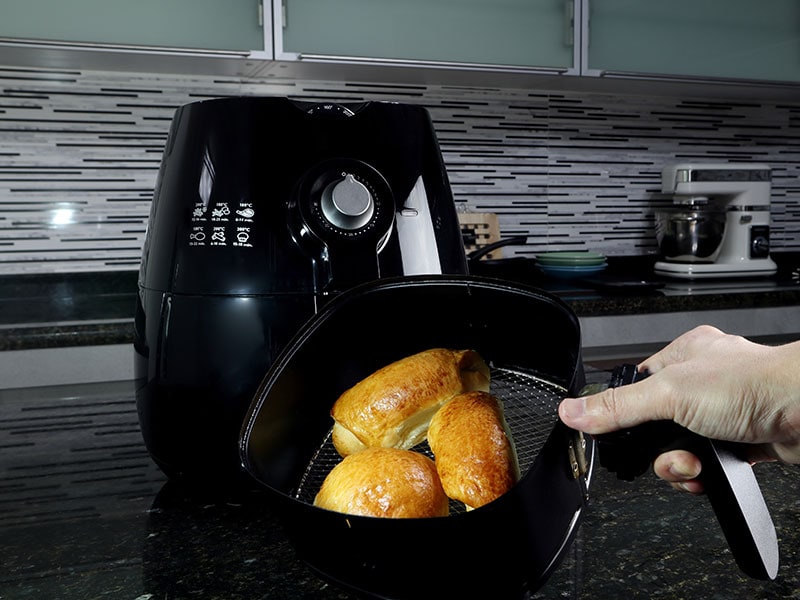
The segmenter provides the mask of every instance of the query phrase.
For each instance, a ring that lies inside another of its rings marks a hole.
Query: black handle
[[[675,449],[688,449],[697,445],[698,441],[704,439],[672,421],[651,421],[634,427],[596,436],[597,444],[601,465],[610,471],[616,473],[619,479],[630,481],[645,473],[654,459],[661,453]],[[639,372],[635,365],[624,364],[614,367],[608,387],[613,388],[627,385],[646,378],[649,374],[645,372]]]
[[[517,236],[515,237],[502,239],[488,244],[472,251],[466,257],[471,261],[476,261],[495,250],[510,245],[524,245],[527,241],[527,236]]]
[[[647,471],[653,460],[661,453],[675,449],[684,449],[698,456],[702,465],[700,479],[734,557],[741,570],[750,577],[761,579],[775,579],[779,564],[779,553],[775,529],[768,509],[750,464],[738,456],[735,444],[705,438],[671,421],[653,421],[611,433],[596,436],[600,464],[624,480],[632,480]],[[646,372],[637,372],[635,365],[622,365],[614,369],[609,387],[617,387],[635,382],[649,376]]]

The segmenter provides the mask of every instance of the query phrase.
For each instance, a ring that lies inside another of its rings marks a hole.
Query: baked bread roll
[[[372,446],[408,449],[424,440],[431,417],[445,403],[459,393],[475,390],[488,390],[490,377],[488,366],[477,352],[470,350],[456,350],[433,348],[399,360],[380,369],[347,390],[337,399],[331,411],[334,422],[332,441],[342,457]]]
[[[434,462],[429,458],[415,451],[374,447],[345,457],[327,476],[314,500],[314,505],[326,509],[354,515],[395,518],[418,518],[447,516],[449,511],[449,501],[441,485]]]
[[[435,457],[435,463],[445,492],[450,498],[464,503],[468,511],[490,502],[511,489],[520,477],[517,455],[504,415],[502,404],[498,398],[481,390],[458,395],[435,414],[430,424],[428,435],[428,442]]]

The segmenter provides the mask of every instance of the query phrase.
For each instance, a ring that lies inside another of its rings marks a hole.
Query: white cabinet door
[[[0,38],[57,42],[232,51],[264,51],[264,30],[260,22],[261,0],[0,0]]]
[[[800,0],[589,0],[587,60],[588,73],[631,73],[683,77],[741,79],[800,82]]]
[[[320,58],[350,60],[396,61],[407,63],[443,63],[447,64],[551,69],[561,71],[572,70],[576,66],[573,26],[573,0],[274,0],[276,4],[275,20],[276,58]]]

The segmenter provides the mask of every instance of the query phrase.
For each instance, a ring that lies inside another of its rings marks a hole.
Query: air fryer
[[[264,372],[299,327],[335,296],[357,284],[390,276],[466,272],[466,260],[450,187],[429,114],[423,107],[381,102],[344,104],[299,102],[283,98],[245,97],[207,100],[182,106],[175,112],[157,179],[141,264],[135,323],[135,369],[139,418],[146,446],[153,459],[169,476],[205,481],[243,476],[236,440],[247,408]]]

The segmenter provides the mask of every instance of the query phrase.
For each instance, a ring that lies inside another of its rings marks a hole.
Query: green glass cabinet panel
[[[263,28],[259,23],[259,0],[0,0],[0,37],[17,39],[164,47],[233,51],[264,50]]]
[[[788,81],[800,81],[800,0],[590,0],[588,66],[594,70],[668,75]]]
[[[573,35],[571,14],[572,0],[284,0],[283,15],[283,52],[301,54],[318,54],[331,56],[414,61],[435,61],[565,69],[573,67]]]

